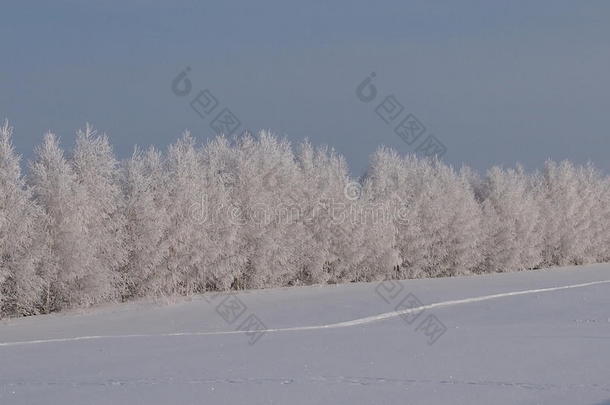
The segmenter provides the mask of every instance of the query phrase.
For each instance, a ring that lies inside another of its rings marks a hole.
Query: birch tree
[[[11,140],[13,129],[6,120],[0,129],[0,315],[26,315],[35,313],[39,310],[43,284],[40,274],[41,249],[44,235],[42,225],[43,218],[42,213],[38,206],[33,203],[30,190],[26,186],[20,170],[20,157],[16,154]]]

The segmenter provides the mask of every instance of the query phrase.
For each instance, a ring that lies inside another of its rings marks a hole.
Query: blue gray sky
[[[329,144],[345,155],[355,176],[364,171],[370,154],[381,144],[392,147],[403,153],[412,153],[417,145],[407,145],[392,131],[397,121],[386,124],[376,113],[374,108],[390,94],[405,108],[397,120],[411,113],[448,148],[443,159],[455,165],[467,164],[480,170],[495,164],[511,165],[519,161],[529,168],[540,167],[546,158],[592,161],[600,168],[610,172],[610,1],[357,1],[174,1],[112,0],[93,2],[58,0],[3,2],[0,42],[3,55],[0,67],[0,117],[7,117],[15,128],[15,145],[26,159],[47,129],[59,134],[66,147],[71,147],[76,129],[88,122],[109,135],[120,158],[129,157],[134,145],[166,147],[187,128],[202,141],[215,135],[210,122],[224,108],[229,108],[241,122],[241,129],[267,129],[295,141],[308,138],[315,144]],[[200,117],[188,104],[199,92],[207,88],[219,103],[209,116]],[[373,71],[378,95],[374,101],[365,104],[356,97],[356,86]],[[172,80],[188,66],[192,92],[181,98],[171,91]]]

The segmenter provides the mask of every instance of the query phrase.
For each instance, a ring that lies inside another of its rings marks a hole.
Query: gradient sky
[[[228,107],[243,123],[242,129],[269,129],[292,140],[310,139],[314,144],[329,144],[345,155],[355,176],[365,169],[369,154],[382,144],[408,154],[416,148],[406,144],[375,114],[375,107],[386,95],[394,95],[408,113],[413,114],[449,149],[443,159],[454,165],[467,164],[481,170],[495,164],[511,165],[518,161],[529,168],[540,167],[546,158],[569,159],[580,163],[590,160],[607,173],[610,169],[610,1],[359,1],[166,1],[54,1],[6,1],[1,6],[0,118],[7,117],[15,128],[15,146],[26,159],[47,129],[59,134],[67,148],[72,145],[75,130],[88,122],[109,135],[120,158],[129,157],[135,144],[165,147],[188,128],[200,140],[215,136],[210,124],[216,112]],[[202,118],[188,105],[197,92],[208,88],[220,104],[210,117]],[[371,71],[376,73],[377,99],[367,105],[356,97],[355,88]],[[193,89],[191,95],[179,98],[171,90],[171,81],[188,65]]]

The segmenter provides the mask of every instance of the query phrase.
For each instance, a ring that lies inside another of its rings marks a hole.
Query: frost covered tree
[[[344,165],[341,158],[331,149],[325,147],[315,148],[308,142],[303,142],[299,147],[295,157],[298,169],[298,186],[291,190],[290,212],[297,220],[299,239],[296,252],[298,259],[295,276],[293,282],[299,284],[324,283],[335,279],[333,271],[338,251],[337,243],[332,239],[344,238],[345,231],[341,223],[331,221],[330,215],[327,209],[331,203],[341,197],[340,190],[345,180],[341,173]]]
[[[396,222],[400,221],[401,209],[405,207],[386,200],[375,193],[370,186],[370,181],[364,177],[360,181],[362,189],[360,198],[353,200],[352,204],[355,214],[350,214],[357,226],[355,230],[357,243],[355,251],[356,255],[355,268],[358,275],[354,281],[366,281],[381,280],[387,278],[397,277],[401,260],[397,240]]]
[[[298,267],[295,253],[299,240],[301,226],[293,211],[295,207],[295,197],[299,187],[298,170],[290,143],[285,140],[281,140],[263,131],[255,136],[247,134],[234,141],[234,166],[225,168],[233,180],[231,188],[231,210],[227,213],[239,232],[240,255],[244,262],[239,283],[239,287],[256,287],[285,285],[294,279]]]
[[[222,290],[232,288],[240,288],[242,277],[247,261],[242,235],[242,229],[238,226],[240,222],[235,220],[241,213],[234,210],[233,197],[236,193],[238,181],[236,161],[240,155],[225,137],[218,137],[212,141],[207,143],[200,151],[200,158],[202,167],[201,192],[191,210],[191,217],[202,236],[209,236],[204,247],[206,251],[202,269],[205,273],[207,289]]]
[[[47,244],[43,258],[43,275],[44,283],[43,306],[47,312],[73,305],[89,303],[93,292],[93,287],[89,280],[97,270],[89,264],[92,251],[82,223],[79,208],[80,202],[84,200],[84,193],[77,180],[72,167],[66,159],[55,135],[49,133],[44,136],[42,144],[35,148],[35,160],[30,163],[29,180],[36,202],[42,207],[46,217],[46,226]]]
[[[610,261],[610,181],[610,177],[607,176],[602,178],[597,177],[597,187],[599,188],[597,194],[598,203],[597,205],[598,209],[597,214],[593,219],[595,223],[594,230],[594,243],[590,248],[593,252],[597,252],[596,259],[597,262],[606,262]]]
[[[73,153],[72,164],[76,180],[80,189],[83,200],[78,201],[80,217],[92,254],[89,258],[89,264],[91,272],[90,282],[95,284],[92,288],[93,300],[118,297],[122,288],[119,271],[126,261],[127,249],[125,245],[124,225],[125,227],[123,196],[120,184],[120,172],[118,162],[113,153],[112,148],[106,135],[98,135],[88,123],[84,130],[77,131],[76,143]]]
[[[366,173],[374,192],[390,204],[396,236],[396,242],[401,260],[398,277],[445,276],[470,273],[475,270],[481,259],[480,248],[481,238],[480,211],[466,173],[458,173],[452,168],[436,160],[423,159],[413,155],[401,157],[391,150],[382,147],[373,157]]]
[[[582,176],[579,171],[572,163],[565,161],[559,163],[547,160],[537,185],[544,227],[543,263],[547,266],[558,265],[581,264],[586,262],[586,248],[590,223],[587,219],[587,191],[581,181]]]
[[[574,258],[574,262],[578,264],[587,263],[591,263],[604,260],[604,256],[607,252],[610,245],[610,232],[608,232],[610,225],[608,214],[608,182],[590,163],[585,166],[581,166],[577,168],[578,188],[578,194],[580,198],[580,211],[582,212],[580,228],[586,230],[584,235],[579,239],[582,246],[579,250],[579,257]]]
[[[421,189],[421,185],[417,183],[417,177],[414,172],[421,162],[414,156],[402,157],[392,149],[382,147],[373,154],[365,175],[366,195],[372,195],[377,200],[383,201],[388,209],[385,213],[389,214],[390,229],[395,239],[395,248],[399,258],[399,263],[395,274],[389,274],[390,277],[404,278],[422,276],[426,265],[426,243],[421,222],[418,217]]]
[[[590,221],[593,223],[591,232],[592,236],[592,242],[589,247],[588,251],[596,262],[606,262],[610,261],[610,176],[603,177],[596,170],[593,182],[595,190],[593,198],[595,201],[595,209],[591,211]]]
[[[540,207],[533,192],[531,182],[521,166],[516,169],[510,169],[506,170],[498,167],[491,168],[478,191],[482,206],[482,218],[485,235],[482,247],[484,260],[481,264],[481,270],[489,272],[508,271],[531,269],[537,267],[542,260],[541,231],[541,220]]]
[[[224,140],[220,138],[203,148],[199,148],[191,135],[187,132],[180,140],[169,147],[165,164],[166,176],[164,182],[168,226],[164,236],[168,251],[164,266],[161,272],[166,293],[171,294],[179,293],[189,294],[210,289],[226,289],[231,287],[240,273],[243,262],[237,235],[240,231],[228,213],[232,212],[229,198],[233,182],[232,173],[225,171],[231,157]]]
[[[30,165],[29,179],[35,199],[42,208],[46,217],[46,232],[48,241],[43,260],[43,277],[45,285],[44,306],[48,311],[74,305],[85,305],[117,299],[120,287],[119,266],[123,263],[126,254],[123,233],[122,195],[118,182],[117,164],[106,136],[98,136],[88,125],[85,130],[77,133],[76,146],[71,160],[67,160],[55,136],[51,133],[45,136],[42,144],[36,148],[34,161]]]
[[[41,249],[44,235],[42,231],[42,211],[31,201],[31,192],[26,186],[20,170],[20,157],[16,154],[11,141],[12,129],[6,120],[0,129],[0,315],[24,315],[36,313],[39,309],[43,283],[40,274]]]
[[[425,273],[431,276],[448,276],[471,273],[477,266],[481,259],[480,245],[482,240],[480,220],[481,216],[480,209],[466,175],[462,172],[456,172],[453,168],[438,161],[426,160],[423,165],[424,169],[421,177],[423,192],[421,196],[419,217],[420,225],[427,243],[426,250],[426,269]]]
[[[127,261],[122,271],[123,280],[125,288],[124,294],[128,296],[136,296],[159,295],[164,289],[164,281],[161,276],[164,271],[163,266],[168,255],[168,242],[165,236],[169,223],[169,219],[167,214],[168,204],[163,156],[160,152],[152,148],[144,153],[137,149],[129,160],[124,164],[123,172],[123,191],[125,198],[124,210],[126,229],[126,244],[128,251]]]
[[[300,145],[297,160],[300,171],[300,187],[293,195],[302,215],[300,254],[302,258],[297,279],[301,282],[311,282],[315,283],[370,280],[383,277],[383,272],[392,268],[396,258],[387,256],[393,249],[393,234],[383,233],[383,219],[375,216],[381,208],[371,196],[364,193],[360,183],[351,178],[344,158],[332,149],[325,147],[314,148],[310,143],[306,142]],[[385,242],[389,242],[384,247],[379,246]]]
[[[191,207],[196,204],[201,197],[201,183],[202,173],[200,161],[194,140],[188,133],[169,148],[165,169],[167,178],[162,182],[167,194],[165,202],[168,219],[168,224],[163,243],[167,244],[168,251],[163,269],[160,268],[157,277],[161,277],[162,287],[166,294],[190,294],[197,290],[199,284],[204,285],[206,281],[199,264],[201,255],[205,254],[198,245],[200,244],[195,223],[191,216],[192,211]]]

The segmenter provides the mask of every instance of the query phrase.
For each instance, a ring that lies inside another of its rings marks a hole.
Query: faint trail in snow
[[[427,309],[437,308],[479,302],[499,298],[571,289],[603,284],[609,284],[610,280],[598,281],[555,287],[526,290],[502,293],[462,299],[439,302],[398,311],[394,311],[352,320],[329,324],[280,328],[272,328],[259,331],[259,332],[270,333],[313,330],[342,328],[372,323]],[[233,331],[182,332],[154,334],[105,335],[72,337],[37,340],[0,343],[0,347],[49,343],[83,341],[91,340],[110,339],[146,338],[163,337],[194,336],[206,336],[223,335],[244,334],[251,333],[245,330],[237,330]]]

